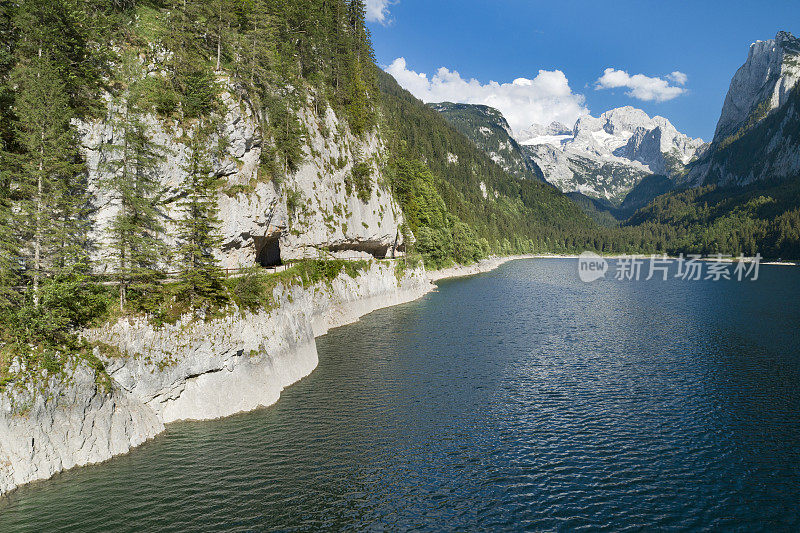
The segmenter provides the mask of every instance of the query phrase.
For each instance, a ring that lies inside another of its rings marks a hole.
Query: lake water
[[[378,311],[318,339],[320,365],[312,375],[286,390],[277,405],[219,421],[171,425],[164,435],[125,456],[24,487],[0,502],[0,531],[189,531],[478,529],[587,530],[689,529],[799,531],[800,527],[800,268],[762,266],[759,281],[578,281],[576,260],[515,260],[488,274],[440,283],[440,290],[416,302]]]

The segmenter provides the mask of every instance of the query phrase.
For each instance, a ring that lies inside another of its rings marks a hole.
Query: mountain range
[[[679,132],[667,119],[658,116],[650,118],[644,111],[629,106],[610,110],[597,117],[581,116],[570,132],[556,124],[551,124],[542,135],[531,135],[532,129],[526,130],[520,138],[526,154],[541,168],[547,180],[566,192],[579,192],[591,197],[605,200],[618,207],[631,190],[646,177],[654,174],[672,177],[684,173],[687,165],[696,158],[704,145],[703,140],[691,138]]]
[[[444,116],[456,129],[469,138],[509,173],[521,178],[544,179],[565,193],[579,193],[614,208],[622,206],[629,192],[645,178],[654,175],[678,178],[686,173],[687,166],[698,158],[708,146],[700,139],[693,139],[681,133],[665,118],[658,116],[650,118],[644,111],[631,107],[623,107],[607,111],[598,117],[582,116],[571,129],[557,121],[545,126],[535,124],[515,136],[500,111],[484,105],[443,102],[428,105]]]
[[[428,104],[503,166],[510,168],[513,160],[518,166],[539,169],[533,172],[565,193],[599,223],[612,224],[629,219],[639,209],[648,208],[631,222],[637,224],[659,219],[650,203],[659,195],[677,197],[694,188],[712,186],[723,190],[713,194],[716,203],[727,198],[733,206],[737,196],[780,186],[779,196],[787,194],[800,170],[800,94],[796,85],[800,77],[800,40],[787,32],[779,32],[775,38],[752,43],[745,62],[733,76],[712,141],[708,143],[681,133],[663,116],[650,117],[642,110],[631,107],[614,108],[596,117],[582,115],[571,128],[556,122],[546,125],[536,124],[514,135],[498,110],[465,104]]]

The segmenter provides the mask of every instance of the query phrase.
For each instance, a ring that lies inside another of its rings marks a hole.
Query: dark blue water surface
[[[587,285],[578,281],[576,260],[515,260],[488,274],[440,283],[440,291],[413,303],[379,311],[319,339],[320,365],[312,375],[286,390],[277,405],[220,421],[171,425],[164,435],[126,456],[25,487],[0,502],[0,531],[238,531],[331,529],[342,530],[642,530],[800,530],[800,268],[763,266],[757,282],[666,281],[639,282],[604,280]]]

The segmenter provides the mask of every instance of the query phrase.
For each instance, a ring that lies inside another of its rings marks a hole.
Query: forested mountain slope
[[[564,195],[552,186],[533,180],[515,178],[504,171],[472,142],[456,130],[438,113],[424,104],[398,85],[390,75],[379,71],[379,83],[382,99],[383,118],[386,129],[384,135],[392,151],[404,162],[423,166],[431,172],[429,179],[449,212],[474,230],[478,236],[490,240],[501,239],[503,251],[524,250],[554,251],[578,249],[595,236],[593,222]]]
[[[545,181],[542,172],[534,162],[524,153],[522,148],[515,139],[511,130],[504,116],[498,110],[488,106],[480,105],[444,102],[427,105],[444,116],[451,125],[470,140],[504,170],[515,177]]]

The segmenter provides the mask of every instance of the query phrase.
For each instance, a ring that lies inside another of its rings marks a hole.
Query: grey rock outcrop
[[[758,182],[790,179],[800,173],[800,152],[797,148],[796,132],[800,126],[800,98],[798,84],[800,77],[800,40],[785,32],[779,32],[774,39],[756,42],[751,45],[747,59],[734,75],[729,88],[712,143],[685,176],[681,176],[680,182],[689,185],[716,184],[737,186]]]
[[[226,317],[204,321],[186,317],[175,324],[157,328],[144,320],[124,319],[112,325],[85,332],[87,338],[116,346],[123,355],[103,361],[111,380],[111,392],[106,393],[96,384],[94,372],[87,368],[76,368],[70,381],[52,383],[46,394],[33,396],[17,393],[0,393],[0,496],[24,483],[47,478],[60,471],[105,460],[126,452],[162,432],[166,423],[188,419],[201,420],[218,418],[276,403],[283,389],[313,371],[318,361],[315,338],[331,328],[347,324],[376,309],[417,299],[433,288],[423,270],[409,270],[398,280],[393,262],[374,263],[354,278],[344,272],[331,282],[308,287],[279,285],[273,293],[280,306],[256,313],[235,311]]]
[[[0,394],[0,495],[30,481],[48,478],[63,470],[99,462],[127,452],[163,431],[164,425],[155,413],[136,398],[115,387],[108,393],[95,383],[95,373],[86,368],[76,368],[72,373],[72,378],[68,383],[52,380],[46,394],[40,392],[34,396],[31,391]]]
[[[346,124],[328,107],[321,117],[309,107],[301,109],[299,116],[307,133],[303,164],[278,182],[264,175],[260,169],[262,151],[269,140],[262,139],[255,114],[246,103],[235,96],[236,92],[227,78],[221,76],[220,83],[227,89],[220,93],[224,111],[218,134],[211,138],[212,172],[224,181],[218,197],[223,242],[218,255],[223,267],[234,268],[255,265],[266,241],[277,240],[281,259],[316,257],[318,248],[365,251],[377,256],[390,255],[402,242],[402,213],[381,175],[384,147],[377,131],[362,138],[352,134]],[[93,240],[98,243],[98,258],[109,248],[107,229],[118,208],[117,202],[99,186],[109,175],[107,162],[122,133],[114,130],[110,117],[115,106],[108,100],[108,116],[103,119],[77,123],[95,202]],[[175,235],[175,223],[182,215],[177,199],[188,157],[186,138],[193,133],[176,124],[149,115],[146,119],[150,139],[163,148],[157,175],[165,191],[165,198],[174,200],[164,205],[167,235]],[[369,167],[371,190],[366,198],[344,185],[358,162]],[[167,245],[174,245],[174,239],[167,238]]]
[[[756,42],[751,45],[747,60],[737,71],[731,81],[714,135],[714,142],[718,142],[727,137],[736,133],[748,120],[753,112],[761,105],[766,105],[762,111],[766,113],[785,104],[791,91],[800,79],[800,41],[788,32],[779,32],[774,39]]]

